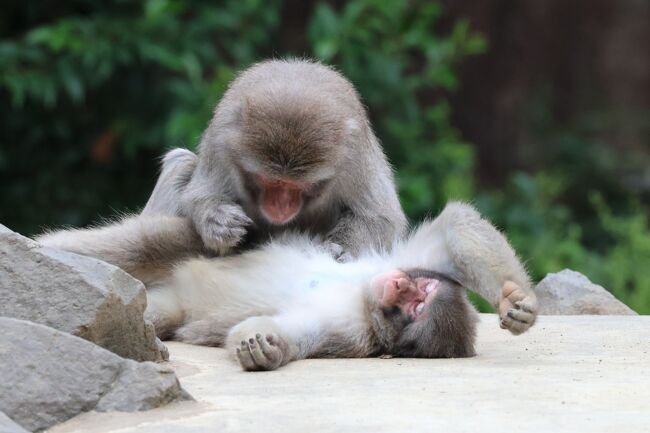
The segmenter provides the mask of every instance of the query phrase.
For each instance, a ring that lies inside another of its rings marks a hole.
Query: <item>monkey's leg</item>
[[[232,325],[227,318],[222,317],[222,315],[214,314],[204,319],[192,321],[185,324],[174,332],[173,339],[181,342],[198,345],[219,347],[224,345],[228,332]]]
[[[176,294],[176,290],[170,284],[165,286],[151,289],[147,291],[147,307],[145,313],[145,319],[150,320],[154,325],[157,336],[162,340],[166,340],[170,339],[174,336],[174,332],[182,325],[185,318],[184,313],[179,300]]]
[[[534,324],[537,314],[538,303],[528,274],[504,235],[470,206],[459,203],[452,203],[445,208],[440,217],[448,227],[446,235],[447,245],[453,261],[466,282],[466,286],[492,302],[499,314],[501,327],[515,334],[520,334]]]
[[[472,207],[461,203],[449,203],[434,221],[423,224],[406,243],[396,257],[403,254],[406,258],[405,265],[413,266],[413,262],[420,266],[450,275],[463,285],[482,296],[494,305],[500,316],[501,326],[515,334],[523,332],[533,325],[537,314],[537,301],[527,272],[504,236]]]
[[[44,234],[35,240],[47,246],[97,258],[119,267],[144,283],[148,286],[164,280],[168,277],[174,264],[185,258],[199,255],[204,252],[200,239],[188,219],[179,217],[156,215],[125,218],[119,222],[96,228],[65,230]]]
[[[180,216],[184,215],[181,204],[181,198],[183,191],[189,182],[196,167],[198,157],[192,152],[186,149],[177,148],[168,152],[163,159],[161,172],[151,195],[146,205],[141,214],[145,215],[158,214]]]

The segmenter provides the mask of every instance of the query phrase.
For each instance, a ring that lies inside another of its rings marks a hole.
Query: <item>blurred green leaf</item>
[[[238,71],[263,58],[292,54],[311,56],[333,65],[353,81],[367,107],[374,127],[394,167],[402,204],[412,221],[434,214],[451,198],[472,201],[501,228],[505,230],[535,279],[570,266],[606,287],[639,312],[650,313],[650,234],[647,209],[620,180],[629,172],[630,161],[598,144],[592,136],[620,119],[608,113],[591,113],[578,123],[581,130],[566,130],[553,122],[556,105],[546,87],[530,97],[531,144],[545,148],[545,169],[532,173],[514,172],[505,186],[490,188],[475,180],[475,150],[453,126],[449,96],[464,85],[458,80],[457,67],[469,56],[486,52],[489,43],[465,19],[450,22],[440,1],[353,0],[342,2],[317,1],[306,23],[306,35],[286,21],[294,5],[276,0],[226,0],[211,3],[185,0],[89,1],[27,3],[8,10],[13,36],[0,40],[0,100],[4,106],[0,122],[0,221],[28,235],[38,232],[43,225],[84,225],[122,210],[136,210],[144,204],[156,177],[158,158],[169,148],[180,146],[195,148],[217,102]],[[625,114],[626,120],[647,126],[647,112]]]

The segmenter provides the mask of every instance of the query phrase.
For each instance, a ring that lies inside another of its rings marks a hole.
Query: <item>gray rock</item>
[[[600,315],[634,315],[638,314],[618,300],[604,288],[591,282],[586,276],[574,271],[566,269],[558,273],[550,273],[534,288],[539,300],[539,313],[549,315],[579,315],[583,314]]]
[[[0,372],[0,410],[28,430],[42,430],[86,411],[138,411],[152,409],[174,401],[192,399],[181,387],[173,371],[168,367],[151,362],[140,363],[120,357],[88,341],[45,326],[22,320],[0,317]]]
[[[20,425],[17,424],[2,412],[0,410],[0,433],[27,433],[27,430],[23,429]],[[0,232],[2,229],[0,226]]]
[[[162,344],[155,336],[153,325],[142,318],[146,305],[146,293],[143,284],[116,267],[96,259],[45,247],[0,225],[0,316],[14,317],[39,323],[82,337],[122,356],[142,361],[163,361],[167,352]]]

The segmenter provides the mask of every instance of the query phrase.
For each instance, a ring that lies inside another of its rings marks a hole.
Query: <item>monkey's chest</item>
[[[297,282],[296,290],[301,292],[332,291],[338,288],[343,288],[353,286],[360,284],[363,278],[357,273],[352,273],[338,270],[323,270],[306,273],[303,278],[300,278]]]

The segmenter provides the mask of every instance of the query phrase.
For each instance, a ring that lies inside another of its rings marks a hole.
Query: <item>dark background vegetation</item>
[[[565,0],[333,1],[228,0],[209,2],[170,0],[126,1],[5,1],[0,8],[0,222],[29,236],[48,226],[89,224],[120,211],[137,211],[145,202],[157,175],[158,157],[171,147],[195,147],[218,99],[238,70],[267,57],[309,56],[336,66],[355,83],[368,107],[374,127],[396,169],[402,202],[413,222],[438,211],[450,199],[470,200],[508,234],[536,279],[567,267],[583,272],[641,313],[650,313],[650,148],[650,3],[636,0]]]

